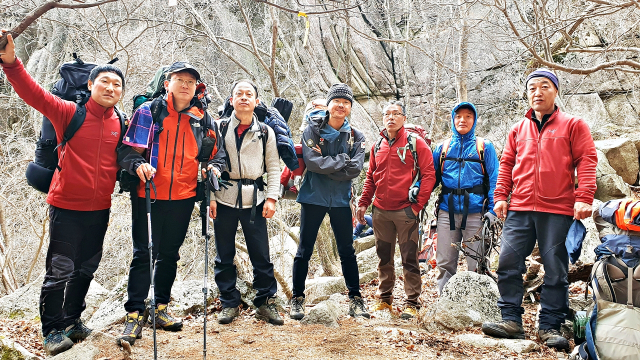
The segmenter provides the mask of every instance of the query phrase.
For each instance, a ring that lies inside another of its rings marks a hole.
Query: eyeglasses
[[[386,118],[395,117],[400,117],[405,115],[401,113],[386,113],[382,115],[384,116],[382,117]]]
[[[185,86],[185,85],[190,88],[195,86],[196,85],[196,81],[194,80],[185,80],[177,78],[174,78],[170,80],[177,82],[180,86]]]

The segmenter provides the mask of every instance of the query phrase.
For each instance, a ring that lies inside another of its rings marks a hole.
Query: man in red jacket
[[[119,69],[111,65],[96,66],[90,74],[88,85],[92,95],[86,105],[86,119],[75,135],[65,146],[59,149],[59,163],[52,180],[47,198],[50,220],[49,228],[50,240],[46,261],[46,272],[41,292],[39,309],[41,318],[45,352],[51,356],[73,347],[73,341],[84,340],[91,331],[80,321],[80,316],[85,307],[84,299],[102,256],[102,246],[109,219],[109,209],[119,167],[117,163],[116,152],[121,130],[120,122],[113,106],[120,100],[124,87],[124,77]],[[62,136],[76,109],[76,103],[63,100],[44,90],[26,71],[22,63],[15,55],[15,47],[12,37],[8,34],[8,45],[0,51],[0,62],[9,81],[18,95],[28,104],[50,119],[56,131],[58,144],[62,141]]]
[[[400,318],[410,319],[416,316],[419,305],[418,300],[421,290],[421,279],[418,258],[419,249],[418,214],[428,202],[435,182],[435,173],[432,152],[422,137],[412,134],[415,139],[415,149],[417,156],[417,167],[410,146],[408,132],[404,127],[406,120],[404,104],[398,101],[391,101],[383,110],[383,121],[385,128],[381,133],[382,140],[372,147],[369,165],[363,189],[363,193],[359,201],[356,216],[360,224],[366,224],[364,215],[374,196],[372,216],[374,233],[376,242],[376,251],[379,258],[378,272],[380,280],[377,296],[379,300],[374,306],[373,311],[391,310],[395,281],[394,252],[397,237],[401,254],[404,276],[404,286],[408,301]],[[414,184],[414,178],[421,182],[415,202],[409,199],[409,190]]]
[[[558,78],[548,69],[538,69],[527,76],[526,87],[530,108],[525,118],[511,128],[502,155],[494,198],[496,215],[505,220],[498,271],[498,286],[501,296],[498,302],[503,320],[497,323],[484,323],[482,329],[485,334],[505,338],[525,338],[521,317],[525,310],[521,306],[524,292],[522,275],[526,271],[525,258],[531,254],[537,240],[545,270],[540,301],[541,305],[538,336],[547,346],[568,349],[569,344],[559,331],[568,311],[568,253],[564,243],[573,218],[579,220],[591,216],[591,206],[596,188],[596,172],[597,158],[595,146],[588,125],[579,118],[560,111],[554,101],[558,94]],[[574,175],[577,168],[578,186],[576,189]],[[510,194],[510,205],[506,201]]]

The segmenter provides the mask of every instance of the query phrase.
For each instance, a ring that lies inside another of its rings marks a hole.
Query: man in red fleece
[[[559,89],[557,77],[548,69],[538,69],[528,76],[526,82],[527,95],[531,109],[527,112],[526,117],[511,128],[502,155],[494,198],[496,216],[505,219],[498,271],[498,286],[501,296],[498,302],[502,315],[502,321],[497,323],[484,323],[482,329],[485,334],[505,338],[525,338],[522,322],[523,281],[522,276],[526,270],[525,258],[530,255],[537,241],[545,268],[545,272],[540,301],[541,305],[538,338],[548,346],[568,350],[569,343],[558,331],[568,312],[568,253],[564,243],[573,219],[583,219],[591,215],[591,206],[596,188],[596,172],[597,158],[595,146],[588,125],[579,118],[560,111],[554,103]],[[577,168],[578,186],[576,189],[574,175]],[[509,194],[511,198],[507,205]]]
[[[419,249],[418,214],[428,202],[435,182],[435,172],[431,150],[423,139],[415,133],[417,158],[419,170],[415,167],[413,155],[409,148],[408,131],[403,127],[406,121],[405,108],[402,102],[392,100],[383,110],[383,121],[385,128],[381,133],[382,140],[377,151],[373,150],[378,146],[374,145],[371,150],[370,161],[363,189],[363,193],[359,201],[356,216],[360,224],[366,224],[364,215],[374,196],[372,217],[377,253],[379,260],[378,270],[380,281],[377,296],[379,300],[374,306],[373,311],[391,310],[395,280],[394,253],[397,236],[401,255],[405,281],[404,286],[408,301],[400,318],[410,319],[416,316],[419,305],[418,300],[421,290],[421,279],[418,258]],[[419,190],[415,203],[409,200],[409,191],[418,173],[420,182]]]
[[[90,74],[88,84],[91,96],[86,105],[86,119],[75,135],[65,146],[58,149],[59,163],[52,180],[47,198],[50,220],[49,228],[50,240],[46,261],[46,272],[41,292],[39,308],[44,339],[44,350],[51,356],[73,347],[73,341],[83,340],[92,332],[80,321],[80,316],[85,307],[84,299],[102,256],[102,246],[109,219],[109,211],[118,169],[116,150],[120,137],[121,125],[113,106],[120,100],[124,87],[124,77],[119,69],[111,65],[96,66]],[[0,49],[0,62],[8,80],[18,95],[28,104],[50,119],[56,131],[58,144],[62,141],[62,136],[76,109],[76,103],[63,100],[44,90],[26,71],[21,61],[16,58],[14,40],[9,34],[6,49]]]

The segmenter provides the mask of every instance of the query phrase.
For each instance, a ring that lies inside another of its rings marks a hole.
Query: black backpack
[[[83,123],[86,115],[85,105],[90,98],[90,92],[87,86],[90,72],[97,64],[84,62],[74,53],[74,61],[63,64],[59,70],[61,77],[53,86],[51,93],[65,100],[76,102],[76,110],[63,136],[62,142],[58,145],[55,129],[48,118],[44,116],[39,138],[36,144],[35,157],[33,161],[29,163],[25,174],[28,184],[35,189],[47,194],[56,168],[60,170],[57,148],[65,145],[74,135]],[[120,143],[124,133],[127,117],[116,108],[114,109],[120,120],[121,128]],[[108,63],[112,64],[119,59],[115,58]]]

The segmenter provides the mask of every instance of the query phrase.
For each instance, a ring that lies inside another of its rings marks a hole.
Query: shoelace
[[[302,307],[302,302],[300,301],[296,298],[294,298],[292,302],[292,306],[294,310],[299,311]]]
[[[365,312],[364,305],[364,303],[362,299],[354,299],[353,302],[355,307],[359,310],[363,312]]]
[[[63,341],[62,332],[63,331],[56,331],[54,332],[49,334],[46,339],[46,342],[49,342],[58,343]]]
[[[135,326],[137,323],[138,322],[132,319],[131,320],[127,320],[127,323],[125,327],[124,334],[129,334],[134,331]]]

